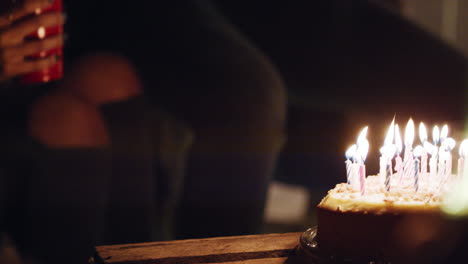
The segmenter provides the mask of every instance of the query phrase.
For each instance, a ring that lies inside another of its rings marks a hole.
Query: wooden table
[[[146,263],[157,264],[161,263],[168,264],[188,264],[201,263],[258,264],[307,263],[307,261],[296,255],[296,247],[299,242],[300,233],[286,233],[284,234],[252,235],[248,236],[227,237],[204,239],[182,240],[176,241],[118,245],[96,247],[96,253],[94,259],[95,263],[100,264],[142,264]]]

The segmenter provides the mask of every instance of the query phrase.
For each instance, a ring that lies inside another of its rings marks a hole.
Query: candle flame
[[[443,145],[443,149],[447,151],[452,151],[454,148],[456,144],[456,141],[452,138],[449,137],[445,139],[442,145]]]
[[[389,159],[391,159],[395,156],[396,150],[396,146],[394,145],[386,145],[388,146],[384,146],[383,149],[384,154],[383,155]]]
[[[357,143],[358,145],[362,143],[365,139],[366,140],[367,133],[368,129],[367,125],[360,133],[357,139]]]
[[[419,145],[415,147],[413,151],[413,154],[415,158],[419,158],[421,156],[424,149],[423,148],[421,145]]]
[[[357,150],[357,146],[358,145],[354,144],[350,147],[349,147],[345,154],[346,158],[347,159],[349,160],[350,159],[354,156]]]
[[[426,128],[423,122],[421,122],[419,126],[419,134],[421,142],[421,143],[425,143],[423,142],[427,141],[428,136]]]
[[[379,150],[379,152],[382,154],[380,155],[385,155],[386,150],[387,146],[383,145],[385,146],[382,146]]]
[[[413,144],[414,138],[414,131],[415,129],[413,120],[410,118],[407,125],[405,129],[405,147],[409,149],[411,149]]]
[[[360,157],[359,157],[362,161],[363,163],[366,160],[369,149],[369,143],[367,139],[365,139],[359,144],[356,155],[357,154],[359,154]]]
[[[394,125],[394,120],[393,120],[388,130],[386,137],[384,141],[384,146],[387,146],[392,145],[394,138],[394,130],[395,132]]]
[[[448,132],[448,125],[444,125],[442,128],[440,135],[440,139],[442,143],[446,138],[447,140]]]
[[[432,155],[434,155],[434,152],[436,149],[434,145],[427,141],[426,140],[423,144],[425,150]]]
[[[468,153],[468,139],[464,139],[466,140],[463,140],[459,147],[459,155],[464,158],[466,158]]]
[[[399,130],[399,128],[398,124],[395,124],[395,139],[396,151],[398,155],[401,153],[403,146],[402,147],[402,142]]]
[[[433,129],[433,133],[432,138],[433,136],[433,141],[434,145],[437,145],[439,143],[440,137],[440,133],[439,128],[436,124]]]

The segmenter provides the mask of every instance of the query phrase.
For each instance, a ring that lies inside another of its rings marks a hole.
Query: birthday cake
[[[427,242],[432,239],[431,232],[435,224],[440,222],[445,197],[457,183],[459,177],[451,174],[451,156],[441,151],[451,151],[453,146],[446,147],[442,142],[435,152],[436,142],[432,147],[424,148],[431,157],[430,162],[426,163],[428,156],[424,156],[424,168],[419,166],[421,153],[414,154],[408,143],[404,161],[397,156],[398,138],[399,134],[388,133],[384,146],[393,147],[381,150],[381,169],[378,175],[366,177],[364,162],[367,153],[368,143],[362,143],[367,132],[367,127],[365,133],[361,133],[357,144],[352,151],[362,156],[346,161],[348,183],[337,184],[323,199],[317,207],[318,222],[317,239],[320,250],[336,256],[341,256],[354,258],[369,257],[380,257],[392,259],[403,256],[409,252],[414,252],[425,247]],[[359,154],[359,145],[363,145],[366,149]],[[396,131],[393,123],[388,131]],[[431,170],[426,170],[428,163]]]
[[[440,193],[429,192],[427,188],[421,188],[420,192],[415,192],[413,188],[407,187],[392,186],[392,190],[387,192],[379,176],[368,176],[365,181],[366,193],[362,196],[360,191],[354,189],[347,183],[338,184],[334,189],[330,190],[318,206],[318,228],[317,239],[321,249],[330,253],[350,257],[359,257],[382,256],[391,257],[403,253],[408,247],[407,242],[412,242],[408,235],[408,228],[412,228],[411,223],[419,223],[421,227],[425,223],[430,223],[437,220],[440,216],[440,208],[442,197]]]

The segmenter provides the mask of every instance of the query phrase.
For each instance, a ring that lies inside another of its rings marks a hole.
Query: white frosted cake
[[[407,231],[412,223],[419,223],[423,226],[440,218],[440,207],[442,200],[442,191],[435,192],[424,180],[420,181],[420,189],[416,192],[410,179],[402,183],[395,183],[388,192],[382,183],[383,179],[378,176],[370,176],[365,179],[365,192],[363,196],[359,190],[353,189],[350,184],[340,183],[328,193],[318,206],[318,230],[317,239],[321,249],[337,255],[365,257],[372,256],[381,256],[390,257],[397,256],[405,251],[407,246],[404,241],[412,240]]]

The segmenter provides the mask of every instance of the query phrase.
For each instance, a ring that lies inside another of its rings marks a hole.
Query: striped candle
[[[385,187],[386,191],[390,191],[391,185],[391,173],[392,175],[391,167],[391,163],[387,163],[386,170]]]
[[[419,161],[416,157],[414,160],[414,182],[415,192],[417,192],[419,188]]]

